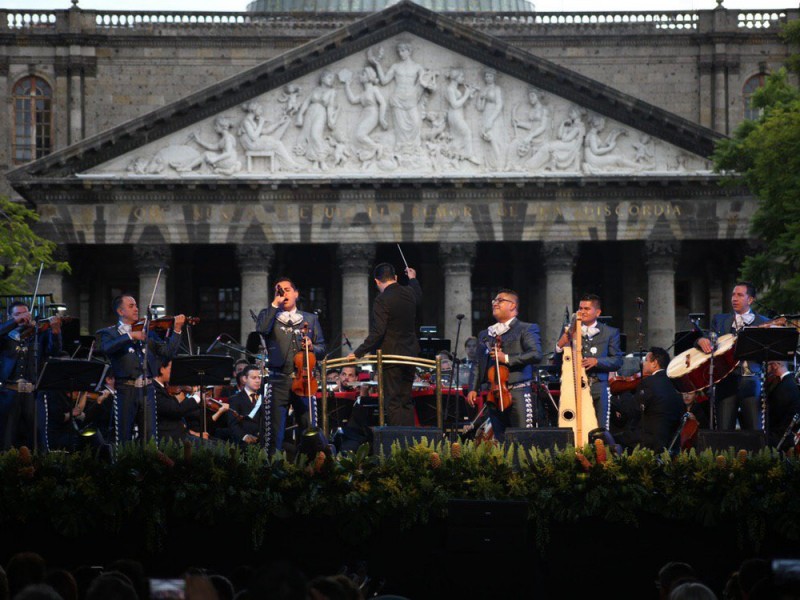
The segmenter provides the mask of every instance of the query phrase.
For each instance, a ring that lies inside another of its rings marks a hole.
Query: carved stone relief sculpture
[[[299,108],[296,118],[296,125],[302,129],[294,147],[294,153],[299,156],[303,156],[311,163],[313,168],[324,170],[328,170],[328,161],[334,158],[334,147],[330,142],[329,131],[334,131],[338,110],[336,102],[336,91],[333,86],[335,81],[334,72],[325,69],[321,74],[319,80],[319,85],[311,91]]]
[[[470,59],[407,33],[388,41],[398,58],[386,59],[383,46],[373,46],[248,101],[98,167],[83,176],[126,173],[132,176],[188,177],[201,175],[248,177],[318,177],[322,171],[328,176],[367,177],[389,172],[396,176],[480,176],[513,173],[529,176],[631,173],[682,173],[709,170],[707,160],[553,95],[546,94]]]

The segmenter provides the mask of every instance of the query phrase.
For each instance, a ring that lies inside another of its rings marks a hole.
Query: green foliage
[[[529,519],[541,548],[546,548],[552,526],[590,519],[636,526],[646,515],[699,527],[735,527],[743,542],[758,543],[770,532],[791,541],[800,541],[800,506],[795,497],[800,485],[800,459],[766,450],[759,453],[685,453],[675,458],[644,449],[604,459],[588,446],[582,450],[586,462],[578,462],[575,449],[524,452],[518,445],[505,449],[489,444],[452,446],[446,442],[425,441],[404,450],[397,447],[386,457],[369,456],[365,445],[360,451],[333,458],[321,456],[290,461],[282,454],[270,457],[256,447],[243,452],[234,447],[190,448],[172,444],[162,448],[125,445],[117,453],[113,465],[97,461],[87,453],[31,456],[27,450],[0,453],[0,529],[22,524],[26,527],[44,526],[46,530],[69,538],[121,532],[140,537],[143,545],[158,550],[167,531],[202,525],[250,532],[254,549],[260,547],[276,525],[303,520],[327,524],[349,543],[359,543],[387,528],[407,528],[445,518],[450,498],[526,501],[529,507]]]
[[[780,311],[793,311],[800,303],[800,215],[800,90],[789,82],[788,71],[784,68],[771,75],[764,86],[753,95],[752,102],[754,107],[762,109],[762,116],[756,121],[746,121],[739,126],[732,138],[719,141],[713,158],[717,170],[724,173],[737,174],[760,200],[751,228],[751,233],[762,242],[762,248],[755,254],[746,258],[742,267],[742,277],[753,282],[763,292],[760,299],[763,304]],[[794,21],[784,29],[784,37],[791,44],[800,40],[800,29]],[[796,64],[790,63],[789,68],[796,69]]]
[[[52,255],[56,248],[56,244],[37,235],[30,226],[39,219],[36,212],[19,203],[13,202],[4,197],[0,197],[0,294],[32,293],[26,281],[37,272],[40,264],[69,272],[70,268],[67,263],[53,260]]]

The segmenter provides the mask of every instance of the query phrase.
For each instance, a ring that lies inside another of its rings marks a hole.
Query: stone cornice
[[[530,85],[551,93],[698,155],[709,156],[719,134],[549,61],[536,57],[499,39],[471,29],[460,23],[407,2],[396,5],[267,61],[260,65],[188,96],[176,102],[19,168],[8,175],[13,186],[27,179],[55,176],[70,176],[132,151],[148,142],[161,138],[304,76],[401,33],[409,33],[482,63]]]

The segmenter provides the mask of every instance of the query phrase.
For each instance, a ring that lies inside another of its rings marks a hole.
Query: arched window
[[[762,110],[760,109],[755,109],[751,107],[751,99],[753,94],[761,87],[765,85],[767,74],[765,73],[759,73],[749,78],[745,83],[743,87],[744,111],[745,118],[749,120],[756,120],[761,116]]]
[[[27,76],[16,83],[12,92],[14,107],[14,127],[12,156],[15,164],[21,164],[45,156],[52,151],[52,131],[53,127],[52,114],[52,90],[50,85],[41,78],[34,76]]]

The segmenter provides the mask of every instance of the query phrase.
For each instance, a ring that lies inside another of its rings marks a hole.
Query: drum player
[[[714,412],[717,416],[717,429],[727,431],[735,430],[737,416],[742,430],[762,430],[762,409],[760,402],[762,364],[743,360],[732,372],[717,384],[715,394],[716,400]],[[768,322],[767,318],[754,312],[751,307],[756,298],[756,292],[752,283],[743,281],[734,286],[731,296],[732,313],[716,314],[712,319],[709,333],[698,339],[695,345],[705,353],[711,354],[713,346],[711,337],[729,334],[738,334],[745,326],[757,326]]]

